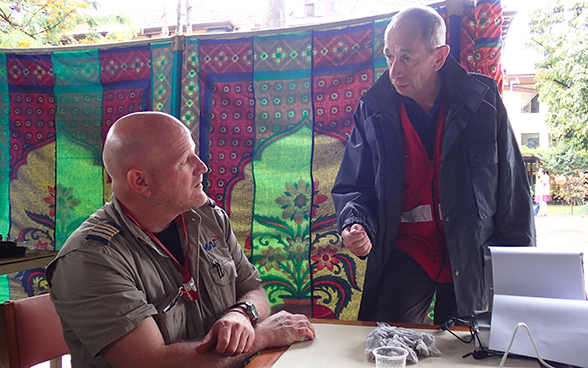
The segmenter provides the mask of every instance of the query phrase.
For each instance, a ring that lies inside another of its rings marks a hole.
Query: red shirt
[[[442,104],[437,126],[433,159],[429,159],[427,152],[419,136],[411,123],[404,106],[403,100],[400,98],[400,111],[404,135],[403,137],[405,164],[404,175],[404,183],[401,221],[396,242],[396,248],[407,253],[421,265],[431,279],[441,282],[453,282],[443,225],[439,196],[439,174],[441,162],[443,132],[445,121],[444,107]]]

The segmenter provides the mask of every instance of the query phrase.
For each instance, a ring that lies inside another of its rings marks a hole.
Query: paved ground
[[[588,216],[580,215],[549,215],[545,217],[536,217],[537,245],[542,248],[562,248],[580,250],[588,254]]]
[[[586,289],[588,293],[588,216],[582,215],[549,215],[545,217],[536,217],[537,246],[544,249],[570,249],[582,252],[584,253],[584,271]]]

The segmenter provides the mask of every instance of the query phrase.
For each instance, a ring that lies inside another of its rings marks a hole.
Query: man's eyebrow
[[[411,49],[408,48],[408,47],[404,47],[398,50],[400,51],[398,52],[403,53],[411,53]],[[385,47],[383,51],[385,52],[383,53],[389,53],[390,51],[391,50],[387,47]]]

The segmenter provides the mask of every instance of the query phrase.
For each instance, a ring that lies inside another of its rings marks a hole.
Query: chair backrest
[[[42,362],[56,359],[70,352],[64,340],[61,323],[54,306],[50,299],[49,294],[45,294],[37,296],[6,302],[0,305],[0,355],[0,368],[28,368]]]

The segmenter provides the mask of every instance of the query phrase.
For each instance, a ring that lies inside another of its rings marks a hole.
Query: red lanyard
[[[177,265],[183,278],[183,285],[180,291],[184,298],[191,301],[195,301],[199,299],[196,283],[187,269],[188,257],[186,254],[184,265],[181,265],[177,260],[159,239],[149,230],[140,225],[123,205],[119,203],[121,207],[128,217],[143,231],[151,237],[151,238]],[[180,213],[176,218],[181,224],[184,231],[186,248],[188,245],[188,237],[185,222],[183,217]],[[170,226],[174,226],[172,223]]]

